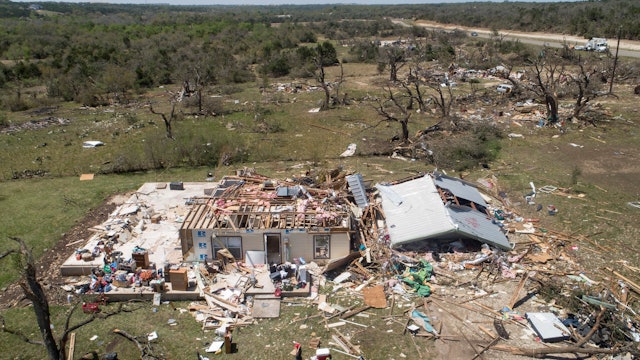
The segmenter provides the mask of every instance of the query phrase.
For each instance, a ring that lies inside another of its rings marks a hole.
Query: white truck
[[[607,52],[609,49],[608,45],[607,40],[606,38],[596,38],[594,37],[589,40],[586,44],[584,48],[587,51],[603,52]]]

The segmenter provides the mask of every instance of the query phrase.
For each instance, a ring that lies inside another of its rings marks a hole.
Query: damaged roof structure
[[[209,190],[210,196],[193,199],[194,205],[185,219],[180,230],[181,245],[185,261],[202,261],[215,257],[215,252],[223,247],[228,248],[237,259],[244,259],[247,252],[252,252],[251,260],[256,264],[281,263],[298,258],[311,259],[321,264],[332,259],[348,255],[351,247],[351,222],[350,205],[343,196],[332,190],[316,189],[289,182],[280,182],[260,176],[229,177],[221,180],[217,187]]]
[[[549,342],[569,341],[563,324],[570,320],[568,308],[560,309],[555,300],[566,296],[558,291],[550,302],[533,296],[565,285],[595,294],[597,282],[592,280],[571,260],[572,254],[565,244],[578,241],[571,236],[550,230],[538,231],[534,223],[541,219],[520,219],[498,190],[497,179],[478,179],[486,194],[473,183],[436,172],[367,187],[361,175],[335,172],[328,176],[278,180],[245,171],[216,182],[145,184],[102,225],[91,228],[95,235],[60,270],[69,275],[95,275],[97,269],[110,267],[111,274],[100,274],[97,278],[114,280],[102,287],[111,300],[140,299],[195,300],[188,309],[205,328],[224,334],[236,327],[255,324],[255,319],[280,317],[281,301],[291,305],[317,306],[318,315],[297,315],[289,324],[318,317],[318,323],[339,347],[341,352],[356,357],[365,353],[348,338],[350,325],[359,329],[383,322],[388,333],[396,323],[413,337],[442,341],[441,352],[453,358],[469,358],[469,349],[477,356],[486,351],[510,352],[515,355],[557,353],[596,353],[595,349],[582,346],[596,330],[606,332],[628,325],[623,336],[640,341],[640,326],[630,320],[632,293],[640,293],[640,286],[612,271],[624,283],[603,296],[581,296],[586,306],[578,312],[580,325],[566,325],[571,332],[580,331],[582,339],[575,348],[551,347],[528,349],[519,343],[528,338]],[[594,339],[590,342],[610,349],[596,349],[601,352],[616,353],[610,342]],[[610,325],[598,323],[605,309],[615,316]],[[448,340],[466,340],[470,349],[458,345],[447,347]],[[117,263],[102,261],[108,250]],[[539,192],[541,198],[552,196],[553,189]],[[320,343],[315,335],[309,346],[314,350]],[[95,292],[94,281],[82,288]],[[483,344],[483,350],[476,350],[471,341]],[[481,323],[492,323],[497,334]],[[385,318],[378,312],[369,309],[385,309]],[[472,318],[478,329],[466,324]],[[362,314],[357,321],[346,320]],[[325,179],[320,185],[313,179]]]
[[[381,203],[386,219],[391,245],[394,248],[407,244],[428,240],[451,241],[462,239],[473,239],[490,245],[503,250],[509,250],[513,247],[499,226],[491,220],[488,210],[488,205],[476,187],[460,179],[453,178],[439,173],[434,173],[391,184],[377,184],[376,189],[380,192]]]

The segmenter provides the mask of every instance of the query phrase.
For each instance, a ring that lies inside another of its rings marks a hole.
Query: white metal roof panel
[[[440,174],[434,175],[434,180],[437,186],[441,188],[449,191],[458,198],[462,198],[473,202],[479,205],[486,207],[487,203],[481,195],[477,188],[460,179],[453,178]]]
[[[391,246],[395,247],[420,240],[435,239],[446,239],[471,238],[505,250],[511,249],[511,245],[498,226],[492,223],[485,214],[467,207],[451,205],[445,206],[437,190],[434,180],[429,175],[413,180],[393,185],[375,185],[379,190],[390,238]]]
[[[507,238],[497,225],[487,218],[487,215],[466,206],[452,206],[445,207],[456,224],[458,234],[463,235],[504,250],[511,250],[512,247]]]
[[[377,189],[384,188],[380,192],[382,199],[382,204],[390,237],[392,247],[446,233],[456,230],[445,209],[439,194],[432,179],[428,175],[417,179],[390,186],[377,185]]]

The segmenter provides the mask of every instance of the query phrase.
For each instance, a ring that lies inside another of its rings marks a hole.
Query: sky
[[[16,2],[48,2],[93,3],[135,4],[154,4],[189,5],[284,5],[282,4],[295,5],[326,4],[356,4],[371,5],[394,4],[425,4],[448,3],[456,3],[475,2],[468,0],[239,0],[142,0],[70,0],[66,1],[54,0],[37,0],[33,1],[25,0],[12,0]],[[560,2],[556,0],[507,0],[510,2]],[[506,0],[482,0],[482,2],[503,2]],[[581,1],[579,0],[563,0],[566,1]]]

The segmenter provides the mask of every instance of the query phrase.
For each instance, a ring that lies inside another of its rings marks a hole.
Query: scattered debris
[[[541,227],[541,219],[521,217],[515,210],[495,177],[480,178],[477,184],[438,173],[425,174],[367,188],[361,178],[337,172],[278,181],[244,170],[217,183],[205,182],[198,195],[192,194],[194,185],[184,182],[182,192],[151,184],[140,189],[133,200],[116,210],[105,224],[92,229],[97,237],[76,252],[70,261],[91,269],[72,285],[64,284],[70,293],[107,294],[114,301],[128,297],[146,297],[158,307],[162,299],[193,299],[188,310],[205,330],[212,330],[220,338],[201,351],[216,353],[231,351],[231,333],[237,328],[254,324],[257,319],[279,317],[281,306],[314,306],[318,314],[294,317],[289,324],[305,330],[314,319],[331,333],[330,339],[314,338],[309,341],[317,359],[331,358],[330,348],[320,348],[320,342],[335,345],[334,351],[356,358],[367,354],[350,335],[353,329],[370,329],[363,319],[381,315],[390,324],[399,323],[420,351],[419,342],[428,340],[459,341],[472,357],[496,351],[528,355],[569,353],[580,354],[620,354],[630,349],[629,344],[640,342],[640,317],[634,307],[640,294],[640,284],[613,269],[587,273],[573,259],[573,253],[590,243],[598,251],[609,251],[586,237]],[[528,204],[535,204],[537,193],[564,196],[567,190],[548,185],[538,188],[530,181],[531,191],[525,195]],[[189,248],[179,253],[165,253],[157,245],[142,240],[149,231],[175,249]],[[172,196],[179,206],[148,203],[145,194]],[[181,239],[168,240],[159,235],[163,225],[181,229]],[[154,333],[142,340],[121,332],[144,352]],[[99,311],[98,302],[82,307],[87,312]],[[549,216],[559,211],[554,205],[546,206]],[[341,298],[358,299],[346,307]],[[341,240],[340,230],[354,235]],[[638,268],[623,264],[629,271],[640,272]],[[137,246],[122,247],[135,238]],[[208,222],[216,223],[210,227],[194,224]],[[252,249],[252,236],[260,246]],[[337,250],[344,242],[347,252]],[[301,350],[299,342],[292,353]]]
[[[105,145],[105,143],[101,141],[84,141],[83,144],[83,148],[93,148],[103,146]]]
[[[340,157],[350,157],[354,155],[355,155],[357,144],[353,143],[350,143],[347,148],[344,152],[340,154]]]

